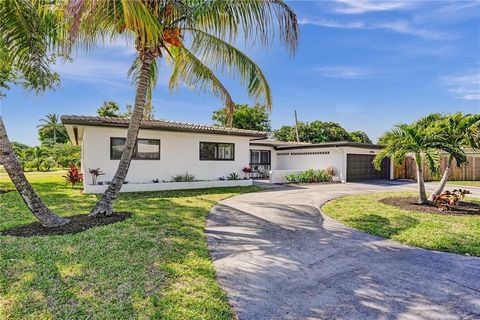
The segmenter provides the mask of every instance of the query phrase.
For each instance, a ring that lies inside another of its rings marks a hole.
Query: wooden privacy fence
[[[467,166],[461,167],[457,167],[455,161],[453,161],[453,166],[449,176],[449,180],[480,180],[480,154],[476,154],[467,156],[468,162]],[[403,165],[394,165],[394,179],[416,179],[416,167],[414,158],[410,156],[407,156]],[[425,181],[439,180],[445,169],[448,161],[448,156],[442,156],[440,163],[441,174],[437,176],[432,176],[429,171],[427,166],[424,162],[423,168],[424,172]]]

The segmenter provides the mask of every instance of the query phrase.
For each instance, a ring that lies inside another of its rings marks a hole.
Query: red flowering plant
[[[79,172],[78,168],[74,165],[72,164],[66,175],[62,176],[67,180],[67,182],[71,184],[72,188],[77,184],[82,182],[83,180],[83,174]]]
[[[245,179],[248,179],[251,172],[252,172],[252,168],[250,167],[245,167],[241,170],[243,171],[245,175]]]

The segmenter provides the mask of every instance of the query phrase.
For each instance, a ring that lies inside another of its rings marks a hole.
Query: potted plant
[[[249,178],[252,171],[252,168],[250,167],[245,167],[241,170],[244,172],[245,176],[244,178],[245,180]]]

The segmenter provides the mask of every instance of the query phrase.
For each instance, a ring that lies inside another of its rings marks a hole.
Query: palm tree
[[[450,144],[456,148],[469,147],[474,149],[480,149],[480,114],[467,114],[465,115],[459,112],[446,116],[443,120],[435,122],[434,128],[438,133],[446,136]],[[434,197],[442,193],[448,180],[452,165],[455,158],[453,154],[449,154],[448,157],[446,167],[441,179],[438,185],[431,195],[429,200],[433,200]],[[457,166],[465,165],[469,162],[465,161],[459,163],[457,160]]]
[[[60,121],[60,117],[58,115],[54,114],[47,114],[46,117],[39,120],[42,124],[38,125],[37,127],[41,130],[45,130],[52,131],[53,133],[53,143],[56,144],[57,142],[57,133],[61,130],[63,126]]]
[[[280,40],[294,53],[298,40],[298,28],[296,15],[282,0],[253,0],[235,1],[213,0],[174,0],[137,1],[79,0],[70,2],[67,9],[72,18],[72,36],[88,46],[102,37],[111,37],[122,33],[132,35],[135,39],[135,44],[138,54],[129,72],[137,83],[135,102],[129,125],[124,149],[117,172],[101,199],[92,210],[91,214],[112,214],[112,200],[117,197],[127,174],[143,114],[146,105],[150,105],[152,90],[156,82],[158,70],[156,60],[165,57],[173,66],[173,72],[170,79],[170,89],[176,89],[181,81],[191,87],[223,99],[229,115],[228,126],[232,125],[234,102],[229,92],[211,68],[227,74],[236,74],[247,88],[248,94],[255,99],[263,98],[267,107],[271,108],[272,101],[270,88],[263,73],[256,63],[230,43],[235,41],[239,33],[243,34],[246,43],[267,46],[271,44],[275,28],[279,29]]]
[[[42,163],[48,158],[48,152],[45,148],[37,146],[25,150],[28,157],[34,164],[37,171],[40,171]]]
[[[444,135],[440,135],[434,134],[423,126],[420,121],[410,125],[405,124],[397,125],[395,129],[385,133],[379,140],[379,144],[385,146],[376,156],[374,160],[374,165],[377,170],[381,170],[381,162],[386,157],[390,157],[395,164],[402,164],[408,154],[413,154],[416,163],[417,179],[419,198],[418,203],[423,204],[428,203],[424,182],[423,161],[425,160],[431,173],[439,173],[439,150],[447,152],[453,155],[456,160],[461,163],[466,160],[465,155],[461,149],[450,145]]]
[[[39,9],[32,0],[2,0],[0,4],[0,62],[0,88],[8,89],[8,82],[18,83],[29,89],[40,92],[53,87],[58,80],[58,75],[51,71],[50,67],[51,59],[48,54],[49,44],[54,43],[56,38],[54,31],[55,17],[48,10],[39,15]],[[46,207],[27,180],[20,164],[12,149],[2,117],[0,115],[0,161],[27,206],[32,213],[44,227],[54,227],[68,223],[69,220],[56,215]],[[0,99],[6,95],[0,93]]]

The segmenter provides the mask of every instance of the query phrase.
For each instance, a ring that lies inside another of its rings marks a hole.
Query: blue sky
[[[397,123],[411,121],[431,112],[453,112],[480,113],[480,1],[394,1],[340,0],[335,1],[289,1],[299,17],[301,36],[298,50],[294,58],[276,44],[269,49],[255,48],[243,48],[263,69],[272,87],[273,99],[272,124],[274,128],[293,123],[293,113],[296,108],[301,121],[337,121],[348,130],[365,130],[374,140]],[[133,104],[134,89],[126,74],[135,53],[132,47],[123,41],[99,47],[87,55],[80,51],[75,54],[72,63],[60,63],[55,67],[63,79],[59,89],[38,96],[14,87],[1,103],[1,112],[11,139],[33,145],[38,143],[36,126],[39,118],[48,113],[93,115],[104,100],[115,100],[122,106],[128,103]],[[183,87],[172,95],[166,86],[170,70],[166,64],[161,61],[159,86],[155,89],[153,103],[156,109],[156,118],[210,124],[212,112],[221,106],[222,102],[207,95],[194,93]],[[234,81],[225,81],[237,103],[251,103],[241,86]]]

